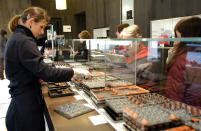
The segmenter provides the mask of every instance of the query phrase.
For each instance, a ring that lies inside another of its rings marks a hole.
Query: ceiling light
[[[67,5],[66,0],[56,0],[56,9],[59,10],[66,10],[67,9]]]

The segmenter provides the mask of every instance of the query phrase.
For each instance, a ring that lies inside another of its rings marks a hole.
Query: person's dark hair
[[[190,18],[185,18],[181,20],[176,24],[174,29],[175,35],[175,37],[177,37],[176,32],[177,30],[180,34],[181,32],[181,37],[201,37],[201,18],[197,17],[188,17]],[[179,44],[175,47],[176,49],[174,55],[167,65],[167,70],[169,70],[172,65],[175,61],[176,57],[181,55],[182,54],[187,51],[187,47],[185,42],[180,42],[180,44]]]
[[[41,20],[45,20],[47,23],[49,20],[49,16],[48,16],[46,11],[44,9],[37,7],[31,7],[26,9],[25,9],[22,14],[18,15],[16,15],[10,20],[8,24],[8,29],[9,27],[10,32],[13,32],[17,26],[18,24],[19,26],[19,21],[21,18],[22,23],[26,23],[27,20],[31,18],[34,18],[35,23],[36,22],[40,22]]]
[[[1,32],[1,37],[5,37],[3,36],[8,34],[7,33],[6,31],[2,29]]]
[[[176,37],[176,31],[177,31],[182,34],[180,35],[183,37],[200,37],[201,35],[201,18],[197,17],[191,17],[189,18],[183,19],[179,21],[176,25],[174,29],[175,35]]]
[[[117,30],[120,34],[121,33],[123,29],[129,26],[129,24],[125,23],[127,24],[121,24],[117,25]]]
[[[92,37],[92,35],[86,30],[82,30],[84,31],[80,31],[82,32],[78,34],[78,37],[81,39],[91,39]]]

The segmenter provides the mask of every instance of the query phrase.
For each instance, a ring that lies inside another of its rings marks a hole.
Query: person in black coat
[[[44,114],[48,114],[45,111],[45,104],[42,95],[41,90],[41,86],[39,82],[39,78],[47,82],[61,82],[70,81],[74,74],[73,69],[58,69],[50,66],[43,62],[43,57],[37,47],[36,41],[36,37],[44,33],[43,29],[44,29],[49,19],[46,13],[46,11],[38,7],[31,7],[24,10],[23,14],[14,16],[10,21],[8,25],[11,32],[13,33],[8,40],[5,50],[5,66],[6,76],[10,82],[9,86],[10,90],[9,92],[11,95],[12,99],[7,112],[6,119],[6,126],[8,131],[45,131]]]
[[[78,46],[78,50],[75,52],[76,54],[74,58],[77,62],[78,59],[88,59],[88,52],[89,54],[86,44],[86,40],[82,40],[85,39],[91,39],[92,37],[90,33],[86,30],[83,30],[82,32],[78,34],[78,36],[80,40],[80,45]]]
[[[0,79],[4,79],[4,53],[5,47],[7,40],[7,32],[5,30],[1,30],[0,45]]]

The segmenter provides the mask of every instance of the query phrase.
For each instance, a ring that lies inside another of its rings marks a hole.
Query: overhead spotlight
[[[66,10],[67,8],[67,4],[66,0],[56,0],[56,9],[59,10]]]

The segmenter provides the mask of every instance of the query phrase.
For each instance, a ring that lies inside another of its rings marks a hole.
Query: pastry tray
[[[54,111],[68,119],[70,119],[84,114],[92,111],[93,109],[90,108],[83,104],[88,104],[83,102],[77,101],[79,102],[75,102],[64,105],[56,108]]]

